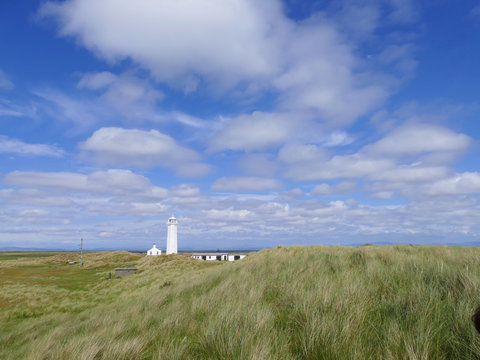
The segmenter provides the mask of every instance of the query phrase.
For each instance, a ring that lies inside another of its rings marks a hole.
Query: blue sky
[[[465,244],[480,241],[479,105],[480,83],[480,1],[340,0],[336,1],[216,0],[194,1],[100,0],[34,1],[2,1],[0,7],[0,247],[76,248],[82,236],[88,248],[148,249],[153,241],[165,247],[166,219],[173,213],[179,220],[179,249],[255,248],[294,244],[359,244],[368,242],[434,244]]]

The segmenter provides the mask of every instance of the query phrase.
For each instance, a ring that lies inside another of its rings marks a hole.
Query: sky
[[[275,0],[68,0],[64,1],[8,0],[0,1],[0,248],[77,249],[82,237],[87,249],[150,249],[152,242],[165,249],[168,216],[178,217],[178,249],[249,249],[298,244],[346,245],[372,243],[480,245],[480,98],[480,1],[441,0],[327,0],[323,1]]]

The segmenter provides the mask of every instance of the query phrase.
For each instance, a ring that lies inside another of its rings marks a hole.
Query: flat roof
[[[214,256],[229,255],[229,253],[192,253],[192,256]]]

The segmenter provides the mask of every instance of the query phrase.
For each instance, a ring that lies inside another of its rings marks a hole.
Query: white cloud
[[[327,147],[343,146],[351,144],[354,140],[350,135],[343,131],[336,131],[332,133],[324,140],[323,145]]]
[[[14,171],[5,175],[3,180],[7,184],[13,186],[30,188],[34,189],[39,188],[47,188],[62,191],[90,193],[100,193],[123,194],[132,193],[159,198],[163,198],[167,196],[168,190],[159,187],[153,186],[148,179],[143,176],[135,174],[128,170],[123,170],[112,169],[105,171],[98,171],[87,175],[83,174],[67,172],[46,172],[24,171]]]
[[[464,172],[453,177],[437,181],[432,184],[428,185],[426,190],[428,194],[433,195],[453,195],[475,193],[480,193],[480,173],[476,172]]]
[[[363,150],[381,155],[394,156],[413,155],[431,152],[437,152],[441,151],[450,152],[459,152],[467,149],[472,140],[466,135],[456,133],[446,128],[433,125],[417,124],[403,126],[393,131],[382,139],[375,143],[366,147]]]
[[[278,201],[283,202],[288,202],[286,203],[293,201],[298,200],[305,197],[305,192],[299,188],[295,188],[293,189],[279,194],[278,199]]]
[[[77,85],[78,88],[85,88],[94,90],[98,90],[103,89],[111,84],[117,79],[117,75],[115,75],[109,72],[103,71],[105,72],[89,73],[84,74],[80,80]]]
[[[40,9],[40,16],[56,19],[61,35],[74,37],[77,41],[100,57],[110,61],[129,58],[151,72],[156,79],[188,92],[203,86],[223,95],[225,89],[239,88],[249,99],[261,90],[269,90],[278,96],[278,108],[285,112],[309,112],[311,118],[339,126],[350,123],[382,102],[389,92],[386,76],[378,76],[366,67],[367,63],[361,60],[355,47],[328,17],[317,14],[302,22],[295,22],[283,13],[283,4],[277,0],[254,1],[250,0],[208,0],[198,4],[185,0],[165,0],[153,2],[148,0],[128,1],[105,0],[100,3],[92,0],[71,0],[60,3],[47,1]],[[247,144],[243,147],[239,140],[233,149],[255,147],[255,142],[249,142],[247,136]],[[213,148],[223,149],[225,145],[214,144]],[[274,137],[266,141],[268,145],[278,139]],[[101,83],[109,76],[103,74]],[[379,26],[377,22],[371,22],[373,27]]]
[[[239,167],[248,175],[254,176],[269,177],[274,177],[275,174],[279,166],[272,160],[272,156],[268,154],[245,154],[239,161]]]
[[[49,223],[62,224],[71,224],[68,230],[70,235],[75,232],[76,226],[90,216],[115,216],[149,217],[158,215],[166,210],[164,202],[168,195],[168,190],[154,185],[145,177],[126,170],[111,169],[107,171],[98,171],[87,174],[64,172],[54,172],[16,171],[6,174],[3,179],[3,183],[12,187],[0,190],[0,200],[9,212],[5,221],[17,223],[17,219],[30,223],[34,222],[45,225]],[[40,214],[37,210],[47,211],[53,215],[47,217],[34,214]],[[117,234],[122,231],[123,224],[115,229]]]
[[[39,111],[48,117],[67,124],[70,126],[70,132],[74,132],[83,131],[92,127],[101,119],[108,119],[110,115],[108,109],[102,106],[92,99],[79,99],[69,96],[57,91],[47,90],[36,90],[32,92],[44,101],[38,103]]]
[[[76,196],[70,193],[65,196],[72,204],[58,204],[59,208],[42,206],[37,203],[29,206],[27,200],[41,195],[32,193],[15,194],[17,190],[0,191],[0,201],[9,203],[8,213],[5,206],[0,207],[0,220],[4,224],[1,235],[31,237],[36,231],[48,236],[49,240],[65,238],[69,234],[81,234],[93,244],[100,232],[109,232],[116,241],[111,243],[101,242],[97,244],[130,247],[148,246],[152,239],[165,238],[163,219],[173,212],[180,219],[183,247],[207,246],[215,249],[223,243],[216,240],[205,242],[208,238],[229,239],[229,244],[246,247],[299,243],[319,243],[318,234],[322,233],[321,243],[354,243],[384,241],[386,235],[391,242],[404,242],[407,235],[410,242],[426,242],[430,239],[437,242],[446,237],[457,239],[460,233],[465,240],[464,235],[479,236],[480,230],[477,219],[480,214],[477,196],[433,197],[420,198],[403,205],[371,206],[353,200],[322,202],[305,195],[299,188],[291,190],[291,198],[276,196],[229,194],[206,196],[198,193],[194,185],[181,185],[170,189],[170,196],[153,202],[141,196],[127,196],[123,193],[113,197],[97,192],[79,192]],[[100,220],[92,224],[79,223],[77,219],[94,215]],[[375,194],[379,199],[392,199],[393,192],[383,191]],[[60,192],[57,187],[45,187],[51,194]],[[472,179],[472,184],[477,184],[479,175],[475,173]],[[125,220],[125,215],[134,216],[135,222]],[[62,225],[72,220],[74,225]],[[22,196],[24,201],[17,201]]]
[[[37,189],[23,188],[25,189],[13,189],[9,188],[0,190],[0,198],[9,204],[14,206],[21,205],[33,206],[52,207],[63,207],[72,206],[73,202],[69,199],[63,196],[56,194],[53,195]]]
[[[411,44],[394,44],[386,47],[378,56],[378,60],[381,65],[393,66],[391,67],[401,74],[403,79],[407,78],[413,74],[417,67],[418,63],[411,54],[413,52],[413,48]]]
[[[197,196],[200,194],[200,190],[197,186],[186,184],[180,184],[182,185],[173,186],[169,189],[170,193],[174,196],[183,197],[190,197]]]
[[[381,159],[369,158],[362,156],[358,154],[342,156],[336,156],[325,162],[309,163],[311,162],[294,164],[286,170],[285,175],[290,178],[301,181],[314,181],[324,179],[324,180],[342,178],[358,178],[370,176],[374,178],[376,174],[380,174],[395,167],[395,162],[390,159]]]
[[[249,151],[263,149],[278,145],[283,142],[294,134],[298,126],[303,127],[303,124],[296,124],[296,119],[292,118],[292,115],[284,114],[266,113],[257,111],[249,115],[242,115],[229,121],[219,133],[210,140],[209,151],[218,151],[227,149],[234,150],[244,150]]]
[[[100,123],[104,125],[111,123],[117,125],[119,121],[129,124],[140,123],[170,124],[174,122],[198,129],[210,126],[209,121],[178,111],[166,111],[161,109],[159,104],[165,95],[146,79],[138,76],[133,72],[127,72],[117,75],[107,72],[94,72],[83,74],[77,85],[80,92],[74,96],[50,89],[38,89],[32,92],[42,101],[35,101],[35,107],[39,109],[40,115],[47,116],[70,125],[71,132],[80,132],[91,129]],[[0,115],[23,115],[18,109],[0,108]]]
[[[430,182],[439,179],[447,177],[451,172],[449,168],[442,166],[418,166],[397,166],[396,168],[379,173],[373,175],[375,180],[385,180],[391,182],[409,183],[412,182]]]
[[[251,220],[254,215],[253,212],[246,209],[242,209],[236,210],[238,209],[227,208],[229,209],[218,209],[204,210],[203,213],[206,218],[211,220],[222,221],[234,221],[241,222]]]
[[[291,179],[303,181],[315,181],[324,179],[353,178],[364,178],[374,181],[384,181],[397,184],[397,188],[408,183],[431,181],[447,177],[452,173],[445,165],[454,159],[471,144],[471,139],[466,135],[456,133],[444,127],[420,124],[412,124],[402,126],[392,131],[376,142],[365,146],[354,154],[336,155],[329,159],[323,150],[314,145],[288,145],[280,150],[278,158],[287,164],[284,174]],[[409,160],[406,164],[405,157]]]
[[[117,199],[117,201],[100,202],[90,201],[84,206],[86,212],[110,216],[117,216],[128,215],[136,217],[153,217],[165,212],[167,209],[163,204],[156,202],[152,202],[124,201]]]
[[[260,4],[250,1],[234,1],[212,0],[200,3],[194,3],[186,1],[108,1],[76,0],[62,3],[49,2],[42,7],[40,13],[44,16],[52,16],[58,20],[61,34],[76,37],[83,45],[100,56],[109,60],[120,59],[130,57],[145,67],[150,69],[158,79],[172,82],[181,82],[185,90],[194,89],[198,81],[194,73],[224,81],[236,82],[240,79],[247,78],[251,79],[271,73],[274,69],[275,60],[271,55],[278,34],[284,32],[285,20],[281,13],[280,4],[275,1],[265,1]]]
[[[329,153],[322,148],[312,144],[307,144],[307,145],[296,143],[290,143],[281,148],[278,154],[278,159],[283,162],[288,163],[306,163],[321,162],[328,159]]]
[[[356,73],[357,61],[350,47],[335,29],[324,19],[320,19],[297,29],[288,48],[285,50],[287,58],[294,59],[288,68],[273,81],[275,88],[281,91],[282,106],[291,110],[314,111],[323,121],[334,122],[336,126],[349,124],[359,116],[381,103],[386,97],[388,93],[384,86],[376,83],[366,74],[360,75]]]
[[[82,156],[85,160],[104,165],[115,165],[130,166],[142,168],[149,168],[159,166],[174,169],[181,176],[200,176],[209,172],[209,166],[200,162],[200,156],[194,150],[178,145],[174,139],[167,135],[163,134],[156,130],[145,131],[134,129],[126,129],[112,127],[108,128],[102,128],[94,132],[94,134],[84,142],[79,144],[79,148],[83,151]]]
[[[379,199],[390,199],[394,196],[394,192],[392,191],[379,191],[381,192],[376,192],[372,194],[373,197]]]
[[[0,116],[12,116],[16,117],[23,116],[25,115],[21,112],[14,110],[4,108],[0,108]]]
[[[157,116],[157,102],[163,99],[163,93],[155,89],[147,80],[141,79],[133,74],[127,72],[120,75],[115,75],[108,72],[102,72],[98,73],[90,73],[84,74],[78,84],[78,88],[83,88],[91,90],[103,90],[99,100],[99,104],[103,104],[116,112],[126,119],[145,120],[154,120]]]
[[[14,84],[13,83],[1,69],[0,70],[0,90],[10,90],[14,88]]]
[[[30,104],[26,105],[24,104],[20,105],[18,102],[3,98],[0,98],[0,117],[5,116],[17,117],[26,116],[33,116],[36,110],[35,107]]]
[[[21,141],[17,139],[13,139],[6,136],[0,135],[0,153],[7,153],[16,154],[24,156],[39,156],[60,157],[64,157],[64,151],[56,146],[41,144],[28,144]]]
[[[353,181],[344,181],[334,185],[331,185],[326,183],[320,184],[314,187],[310,193],[310,194],[315,195],[327,195],[342,194],[347,193],[353,191],[356,187],[356,183]]]
[[[331,6],[328,17],[336,19],[349,34],[359,40],[368,40],[378,27],[394,25],[398,25],[398,23],[409,23],[417,20],[417,4],[411,0],[365,0],[361,1],[341,0],[334,1],[335,6]]]
[[[283,187],[282,182],[276,179],[267,178],[251,177],[223,177],[216,180],[212,185],[212,189],[218,191],[256,191],[277,190]]]

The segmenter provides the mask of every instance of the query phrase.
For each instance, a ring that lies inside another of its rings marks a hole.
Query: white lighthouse
[[[167,237],[167,242],[166,253],[167,255],[171,254],[175,254],[178,252],[177,249],[177,228],[178,226],[177,219],[173,216],[168,219],[167,226],[168,226]]]

